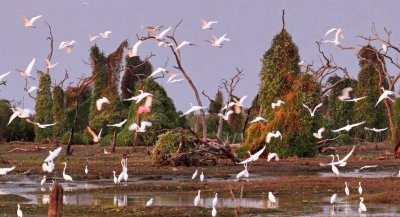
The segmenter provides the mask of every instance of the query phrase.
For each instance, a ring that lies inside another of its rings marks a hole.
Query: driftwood
[[[15,148],[9,151],[9,153],[18,152],[33,152],[45,150],[49,149],[49,147],[38,146],[34,146],[36,147],[29,149],[19,148]]]
[[[52,191],[51,191],[49,204],[48,211],[48,217],[61,217],[63,214],[63,189],[61,185],[57,182],[56,181],[53,185]]]

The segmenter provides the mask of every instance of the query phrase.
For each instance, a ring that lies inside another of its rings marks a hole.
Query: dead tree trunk
[[[66,155],[72,155],[72,152],[71,147],[73,142],[73,138],[75,129],[75,126],[77,121],[79,105],[79,96],[78,94],[76,101],[75,113],[72,127],[71,128],[71,129],[67,145],[67,150]]]
[[[138,138],[138,134],[137,130],[135,130],[134,135],[132,147],[132,150],[134,150],[137,144]],[[141,119],[141,115],[137,115],[136,121],[137,119],[137,124],[140,125]]]
[[[57,182],[56,181],[53,185],[53,188],[50,195],[50,198],[48,210],[48,217],[61,217],[63,214],[63,189],[61,185]]]
[[[117,135],[117,130],[115,130],[113,135],[112,146],[112,153],[115,153],[116,143],[117,143],[116,139]]]
[[[216,134],[217,139],[221,140],[222,133],[223,123],[223,118],[221,117],[219,117],[217,132],[217,136]]]

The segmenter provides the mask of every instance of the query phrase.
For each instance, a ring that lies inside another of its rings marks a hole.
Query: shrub
[[[83,136],[81,135],[83,134],[75,133],[74,134],[74,135],[72,143],[74,144],[78,144],[85,145],[89,144],[87,139]],[[64,133],[63,137],[62,135],[61,143],[65,145],[69,142],[68,141],[70,134],[69,132],[65,133]]]
[[[162,162],[170,158],[174,152],[175,153],[178,149],[178,145],[181,139],[181,134],[173,131],[169,131],[165,133],[158,136],[158,139],[152,151],[152,157],[153,161],[157,164]]]

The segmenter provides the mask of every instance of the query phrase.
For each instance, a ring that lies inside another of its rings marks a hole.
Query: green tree
[[[141,118],[142,121],[148,121],[152,122],[152,126],[146,129],[146,132],[142,133],[139,133],[139,140],[138,144],[147,145],[154,145],[158,135],[166,131],[159,131],[162,129],[167,129],[174,128],[178,127],[181,120],[179,117],[172,100],[167,94],[163,87],[158,84],[158,83],[151,79],[146,79],[136,83],[136,90],[143,89],[143,91],[151,93],[153,96],[153,100],[151,110],[151,112],[147,113],[142,113]],[[134,132],[128,130],[129,125],[137,122],[137,114],[136,112],[138,108],[143,102],[138,104],[132,103],[129,109],[128,121],[121,133],[118,136],[118,144],[127,145],[132,145]]]
[[[215,114],[220,113],[220,111],[224,103],[223,100],[223,94],[219,89],[217,92],[214,100],[210,100],[209,110],[208,108],[208,110],[210,114]]]
[[[18,118],[18,117],[14,119],[12,123],[9,125],[7,125],[9,121],[10,116],[13,114],[11,110],[10,102],[9,101],[4,99],[0,99],[0,141],[14,141],[18,140],[29,141],[33,141],[35,137],[34,130],[34,126],[30,123],[26,122],[26,120]]]
[[[264,55],[263,64],[260,76],[261,81],[258,96],[258,100],[268,118],[268,123],[261,123],[251,124],[247,130],[245,143],[247,148],[254,150],[258,149],[265,144],[265,139],[268,132],[279,130],[283,136],[282,141],[278,139],[273,139],[268,145],[268,150],[284,156],[314,156],[316,152],[315,138],[311,134],[316,130],[318,117],[312,118],[307,110],[302,107],[303,102],[311,107],[313,107],[319,103],[320,86],[312,76],[300,72],[298,64],[299,59],[298,49],[294,43],[289,33],[284,28],[280,33],[275,36],[273,40],[270,48]],[[285,104],[273,110],[270,105],[279,99],[283,100]]]
[[[357,97],[367,96],[367,98],[360,101],[355,104],[354,117],[354,121],[366,121],[364,126],[372,128],[383,128],[388,127],[387,115],[386,110],[384,103],[381,103],[377,106],[375,106],[376,102],[380,95],[379,89],[382,85],[387,90],[387,83],[380,79],[384,75],[380,76],[376,70],[374,66],[381,67],[380,62],[385,60],[381,57],[381,61],[377,60],[376,51],[372,46],[368,45],[363,47],[360,51],[360,56],[368,60],[368,61],[361,60],[359,64],[360,66],[360,70],[358,76],[358,84],[355,93]],[[357,136],[370,141],[373,141],[377,134],[373,132],[365,131],[362,127],[355,129]]]
[[[57,86],[53,88],[53,113],[54,117],[53,118],[56,123],[57,124],[53,126],[54,136],[56,140],[60,140],[68,128],[66,125],[65,97],[63,89],[59,86]]]
[[[40,72],[39,75],[39,85],[37,93],[35,109],[36,114],[34,118],[36,123],[37,122],[41,124],[46,124],[53,123],[53,115],[52,106],[53,106],[51,89],[51,79],[50,75],[46,73]],[[53,128],[49,127],[44,129],[35,126],[35,142],[43,142],[44,140],[53,138]]]

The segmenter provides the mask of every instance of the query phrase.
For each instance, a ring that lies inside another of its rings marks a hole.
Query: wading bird
[[[247,167],[247,163],[242,164],[244,165],[244,170],[238,173],[236,177],[236,179],[239,179],[244,176],[244,177],[248,178],[246,177],[249,177],[249,173]]]
[[[203,172],[201,172],[200,179],[201,182],[205,181],[204,180],[204,176]]]
[[[268,195],[268,200],[272,203],[276,203],[276,199],[272,192],[269,192]]]
[[[364,198],[362,197],[360,197],[359,209],[359,213],[366,212],[367,210],[366,205],[362,202],[364,202]]]
[[[361,182],[359,182],[359,185],[358,190],[359,194],[362,194],[363,190],[362,185],[361,187]]]
[[[350,193],[347,181],[345,183],[345,193],[348,197]]]
[[[63,177],[65,181],[73,181],[72,177],[71,176],[66,174],[65,171],[66,171],[67,163],[65,162],[63,163],[61,163],[65,165],[63,172]]]
[[[333,194],[330,199],[330,204],[331,204],[335,203],[337,198],[337,194]]]
[[[200,202],[200,196],[201,190],[198,190],[198,193],[194,200],[194,206],[198,206]]]
[[[40,183],[41,187],[44,183],[45,184],[47,176],[46,178],[46,174],[44,177],[43,175],[43,178]]]
[[[23,217],[23,213],[21,209],[20,208],[20,204],[17,204],[17,217]]]
[[[215,197],[213,199],[212,203],[212,207],[216,207],[218,200],[218,193],[215,193]]]
[[[5,175],[9,172],[15,169],[16,167],[17,166],[13,166],[9,168],[0,168],[0,175]]]
[[[248,152],[251,156],[247,159],[238,163],[239,164],[246,164],[250,162],[258,160],[261,155],[264,151],[266,147],[265,145],[263,148],[254,154],[252,156],[250,152]]]
[[[151,206],[153,203],[153,198],[150,198],[148,202],[147,200],[146,207],[147,207]]]
[[[338,169],[334,164],[334,155],[329,155],[332,157],[332,161],[331,168],[332,172],[337,176],[340,174]]]
[[[280,160],[278,154],[276,153],[269,153],[267,157],[267,162],[268,162],[275,158],[275,161],[279,161]]]
[[[196,178],[198,173],[198,169],[197,171],[196,169],[192,176],[192,180]]]
[[[85,169],[84,171],[86,175],[88,174],[89,170],[88,171],[88,166],[86,164]]]

